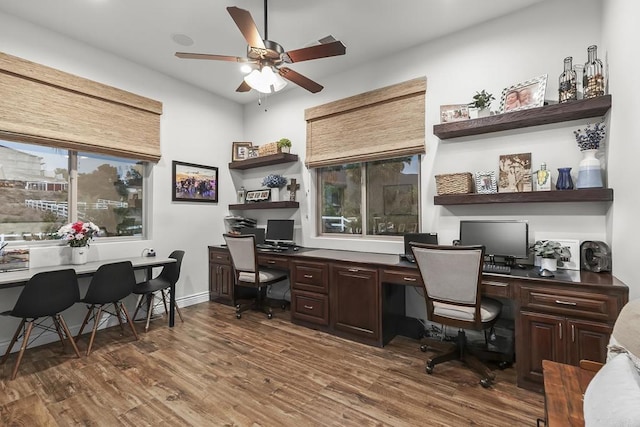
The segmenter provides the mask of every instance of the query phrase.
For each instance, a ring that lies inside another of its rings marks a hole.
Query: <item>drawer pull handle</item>
[[[216,259],[221,259],[224,257],[220,256],[216,256]]]
[[[313,278],[313,275],[306,274],[302,277],[309,279]]]
[[[313,306],[305,305],[304,304],[304,308],[310,310],[314,309],[313,308]]]
[[[559,300],[555,300],[555,303],[558,304],[573,306],[575,306],[578,304],[575,302],[565,301]]]
[[[277,262],[273,260],[269,260],[268,259],[267,264],[274,264]]]
[[[351,272],[357,272],[360,271],[356,268],[349,268],[348,271]]]
[[[562,325],[562,323],[560,323],[558,324],[559,328],[559,339],[561,340],[563,339],[562,334],[563,330]]]
[[[404,277],[403,280],[411,282],[416,282],[417,280],[416,278],[408,277]]]
[[[575,325],[572,324],[571,327],[572,342],[575,342]]]

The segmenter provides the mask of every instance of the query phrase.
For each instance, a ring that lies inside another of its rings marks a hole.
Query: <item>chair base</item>
[[[257,294],[255,298],[251,299],[236,299],[235,303],[236,313],[236,318],[241,320],[242,313],[248,310],[252,310],[261,311],[266,314],[268,319],[273,319],[273,312],[271,308],[271,301],[275,301],[265,296],[265,290],[261,287],[256,289]]]

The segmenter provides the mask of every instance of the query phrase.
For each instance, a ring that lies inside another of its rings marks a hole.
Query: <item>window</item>
[[[64,224],[77,220],[94,222],[102,231],[99,236],[142,236],[143,216],[143,190],[144,162],[87,153],[82,153],[47,147],[0,140],[0,198],[4,201],[0,206],[0,238],[6,241],[31,241],[57,239],[56,232]],[[76,171],[78,178],[75,185],[70,178]]]
[[[419,205],[420,159],[417,155],[385,160],[326,167],[318,169],[319,195],[319,234],[381,235],[388,236],[399,236],[409,232],[417,232],[419,227]]]

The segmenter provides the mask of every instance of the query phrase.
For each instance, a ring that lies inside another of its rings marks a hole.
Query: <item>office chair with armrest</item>
[[[77,357],[80,358],[80,353],[61,313],[79,300],[79,291],[76,273],[74,269],[67,269],[56,271],[44,272],[36,274],[29,280],[23,289],[13,309],[0,314],[15,317],[22,319],[0,363],[4,364],[8,358],[11,350],[21,334],[23,341],[10,380],[16,379],[18,369],[28,344],[33,328],[38,327],[46,331],[56,330],[64,349],[64,336],[68,339]],[[53,322],[53,327],[42,324],[50,316]]]
[[[119,325],[124,333],[124,329],[121,314],[129,325],[136,340],[138,336],[132,321],[122,300],[132,293],[136,282],[134,270],[131,261],[103,264],[95,273],[85,295],[79,302],[87,304],[88,310],[76,338],[76,342],[80,337],[85,327],[92,317],[94,322],[86,353],[88,357],[93,345],[96,333],[104,312],[110,315],[117,316]],[[107,307],[113,303],[114,312],[109,311]]]
[[[169,256],[169,258],[177,259],[175,263],[165,265],[158,277],[136,285],[133,290],[133,293],[140,296],[133,318],[134,320],[145,299],[147,304],[147,315],[146,319],[145,332],[149,330],[149,325],[153,311],[156,292],[160,293],[164,306],[165,314],[168,314],[167,302],[166,299],[170,290],[171,286],[176,284],[180,278],[181,266],[185,251],[181,250],[174,250]],[[181,321],[184,321],[177,303],[175,309],[179,316]]]
[[[487,389],[495,378],[495,374],[475,356],[480,353],[485,356],[491,353],[485,351],[479,352],[467,344],[465,329],[484,331],[486,344],[486,331],[491,328],[498,319],[502,306],[499,301],[481,297],[482,268],[484,256],[484,246],[441,246],[413,243],[412,250],[425,286],[424,295],[427,308],[427,320],[458,328],[458,334],[453,344],[431,339],[427,339],[427,344],[420,347],[423,352],[430,348],[441,351],[442,353],[426,361],[426,372],[431,374],[435,365],[450,360],[459,359],[482,375],[481,385]],[[503,360],[497,353],[498,360]]]
[[[229,250],[234,271],[234,297],[236,305],[236,318],[240,319],[242,312],[252,307],[266,313],[269,319],[273,318],[273,313],[266,300],[266,287],[271,284],[278,282],[287,278],[287,272],[263,268],[259,268],[258,263],[255,239],[255,235],[233,235],[225,234],[224,237]],[[255,291],[255,297],[249,298],[244,298],[247,294],[247,287]],[[240,289],[244,287],[244,292]]]

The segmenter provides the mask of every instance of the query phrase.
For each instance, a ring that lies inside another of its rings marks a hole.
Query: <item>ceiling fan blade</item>
[[[236,90],[236,92],[247,92],[251,90],[252,88],[243,80],[242,82]]]
[[[256,62],[248,58],[243,57],[229,56],[225,55],[205,54],[196,53],[180,52],[176,52],[175,55],[176,56],[183,59],[194,59],[211,60],[215,60],[235,62],[240,62],[244,63],[249,62]]]
[[[346,53],[346,47],[339,41],[334,41],[334,42],[312,46],[295,50],[289,51],[285,53],[289,60],[285,59],[286,62],[292,63],[334,56],[343,55]]]
[[[280,76],[292,82],[313,93],[320,92],[323,88],[323,86],[308,78],[286,67],[281,67],[279,71]]]
[[[226,8],[246,40],[249,46],[264,49],[266,48],[262,38],[259,33],[256,25],[250,13],[246,10],[234,6]]]

